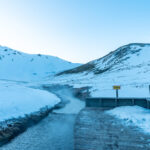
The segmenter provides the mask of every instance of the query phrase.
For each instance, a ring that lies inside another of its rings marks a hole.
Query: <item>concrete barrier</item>
[[[121,98],[115,99],[117,98],[110,98],[103,97],[99,98],[87,98],[86,101],[86,107],[99,107],[106,108],[104,107],[113,108],[119,106],[131,106],[135,105],[150,109],[150,100],[147,98]]]

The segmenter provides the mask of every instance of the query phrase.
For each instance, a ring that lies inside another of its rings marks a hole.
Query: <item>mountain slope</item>
[[[53,75],[59,72],[79,66],[81,64],[74,64],[58,58],[56,57],[38,54],[36,55],[32,55],[24,53],[5,47],[0,46],[0,79],[19,80],[38,80],[44,78],[48,76]]]
[[[78,67],[74,69],[69,70],[59,73],[57,77],[55,77],[55,81],[56,83],[59,79],[59,83],[62,82],[62,84],[68,83],[76,87],[83,87],[87,86],[92,87],[91,90],[91,96],[115,96],[115,91],[113,91],[112,86],[115,85],[121,85],[121,89],[119,93],[121,97],[136,96],[140,97],[138,96],[148,97],[149,95],[149,91],[148,87],[150,83],[149,76],[150,78],[150,44],[136,43],[132,43],[134,44],[129,44],[121,47],[105,56],[99,59],[90,62],[84,65]]]
[[[119,67],[123,69],[125,67],[129,66],[130,64],[128,64],[128,59],[131,63],[131,65],[133,65],[135,66],[142,63],[142,61],[146,61],[150,60],[147,56],[148,49],[150,48],[150,44],[137,43],[133,44],[135,43],[131,44],[129,44],[121,47],[114,51],[109,53],[109,54],[101,58],[90,62],[86,64],[80,66],[76,68],[59,73],[58,75],[73,73],[92,72],[95,74],[101,74],[101,73],[106,71],[115,69],[118,64],[119,66]],[[140,61],[135,60],[140,58]],[[142,57],[143,56],[138,56],[141,55],[146,55]],[[142,51],[142,52],[139,51],[143,50]]]

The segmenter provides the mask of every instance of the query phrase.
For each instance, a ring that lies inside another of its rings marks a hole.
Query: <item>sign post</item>
[[[118,89],[119,91],[121,87],[116,85],[112,87],[114,88],[112,89],[116,90],[116,98],[117,100],[119,96],[118,91]]]

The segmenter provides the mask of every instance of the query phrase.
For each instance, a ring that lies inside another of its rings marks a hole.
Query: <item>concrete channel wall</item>
[[[109,108],[113,108],[119,106],[131,106],[135,105],[150,109],[150,100],[147,98],[117,98],[119,99],[113,98],[87,98],[86,101],[86,107],[98,107],[105,108],[105,107]]]

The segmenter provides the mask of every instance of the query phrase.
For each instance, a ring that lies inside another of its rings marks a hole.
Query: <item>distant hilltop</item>
[[[132,44],[125,45],[111,52],[105,56],[101,58],[91,61],[85,64],[72,69],[68,70],[58,73],[56,77],[55,76],[55,81],[64,84],[68,84],[75,87],[90,87],[91,96],[107,96],[111,97],[115,96],[115,92],[113,90],[113,85],[121,85],[121,89],[119,92],[120,96],[125,97],[131,96],[136,97],[149,97],[149,92],[148,88],[150,84],[150,79],[149,81],[150,73],[150,44],[146,43],[130,43]]]
[[[0,46],[0,79],[19,80],[25,81],[32,80],[38,80],[55,74],[68,69],[71,69],[80,65],[80,64],[71,63],[57,57],[45,55],[37,54],[28,54],[11,49],[7,47]]]

